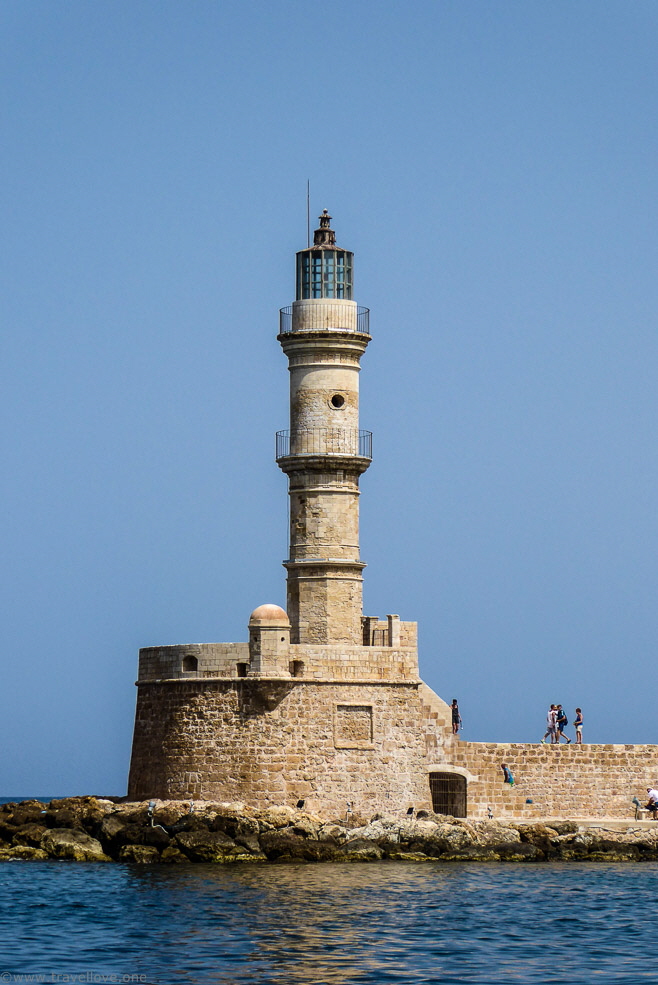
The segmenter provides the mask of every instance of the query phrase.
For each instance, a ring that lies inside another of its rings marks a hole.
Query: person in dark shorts
[[[568,717],[561,704],[557,704],[556,729],[556,741],[558,744],[563,736],[568,744],[570,744],[572,740],[566,736],[563,735],[565,726],[568,724]]]
[[[451,708],[452,722],[452,733],[457,734],[462,724],[461,715],[460,717],[458,703],[456,698],[452,700]]]

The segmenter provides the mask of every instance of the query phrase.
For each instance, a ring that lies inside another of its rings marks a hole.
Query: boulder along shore
[[[379,814],[366,818],[355,814],[343,819],[327,819],[282,805],[258,811],[241,804],[165,801],[135,803],[89,796],[54,800],[47,804],[33,800],[0,805],[0,860],[70,860],[90,862],[173,863],[362,862],[385,860],[457,862],[626,861],[658,861],[658,823],[628,821],[607,826],[605,822],[564,820],[533,822],[463,819],[421,811],[414,817]]]

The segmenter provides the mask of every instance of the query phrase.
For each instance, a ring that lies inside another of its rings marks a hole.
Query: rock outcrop
[[[242,804],[173,802],[131,803],[93,797],[79,797],[42,803],[35,801],[0,805],[0,860],[62,860],[150,864],[199,862],[224,864],[278,862],[365,862],[381,860],[460,862],[465,861],[658,861],[658,822],[601,823],[560,820],[534,823],[490,820],[467,820],[421,811],[415,818],[378,814],[371,818],[325,819],[287,806],[256,810]]]

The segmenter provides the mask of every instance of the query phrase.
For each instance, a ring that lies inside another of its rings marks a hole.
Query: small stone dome
[[[273,604],[263,604],[256,608],[251,614],[249,621],[249,625],[258,624],[268,624],[289,626],[290,625],[288,616],[284,609],[277,605]]]

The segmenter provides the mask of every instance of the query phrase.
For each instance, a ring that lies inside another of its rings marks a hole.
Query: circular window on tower
[[[341,393],[337,393],[332,396],[330,400],[331,406],[335,409],[342,409],[345,404],[345,398]]]

